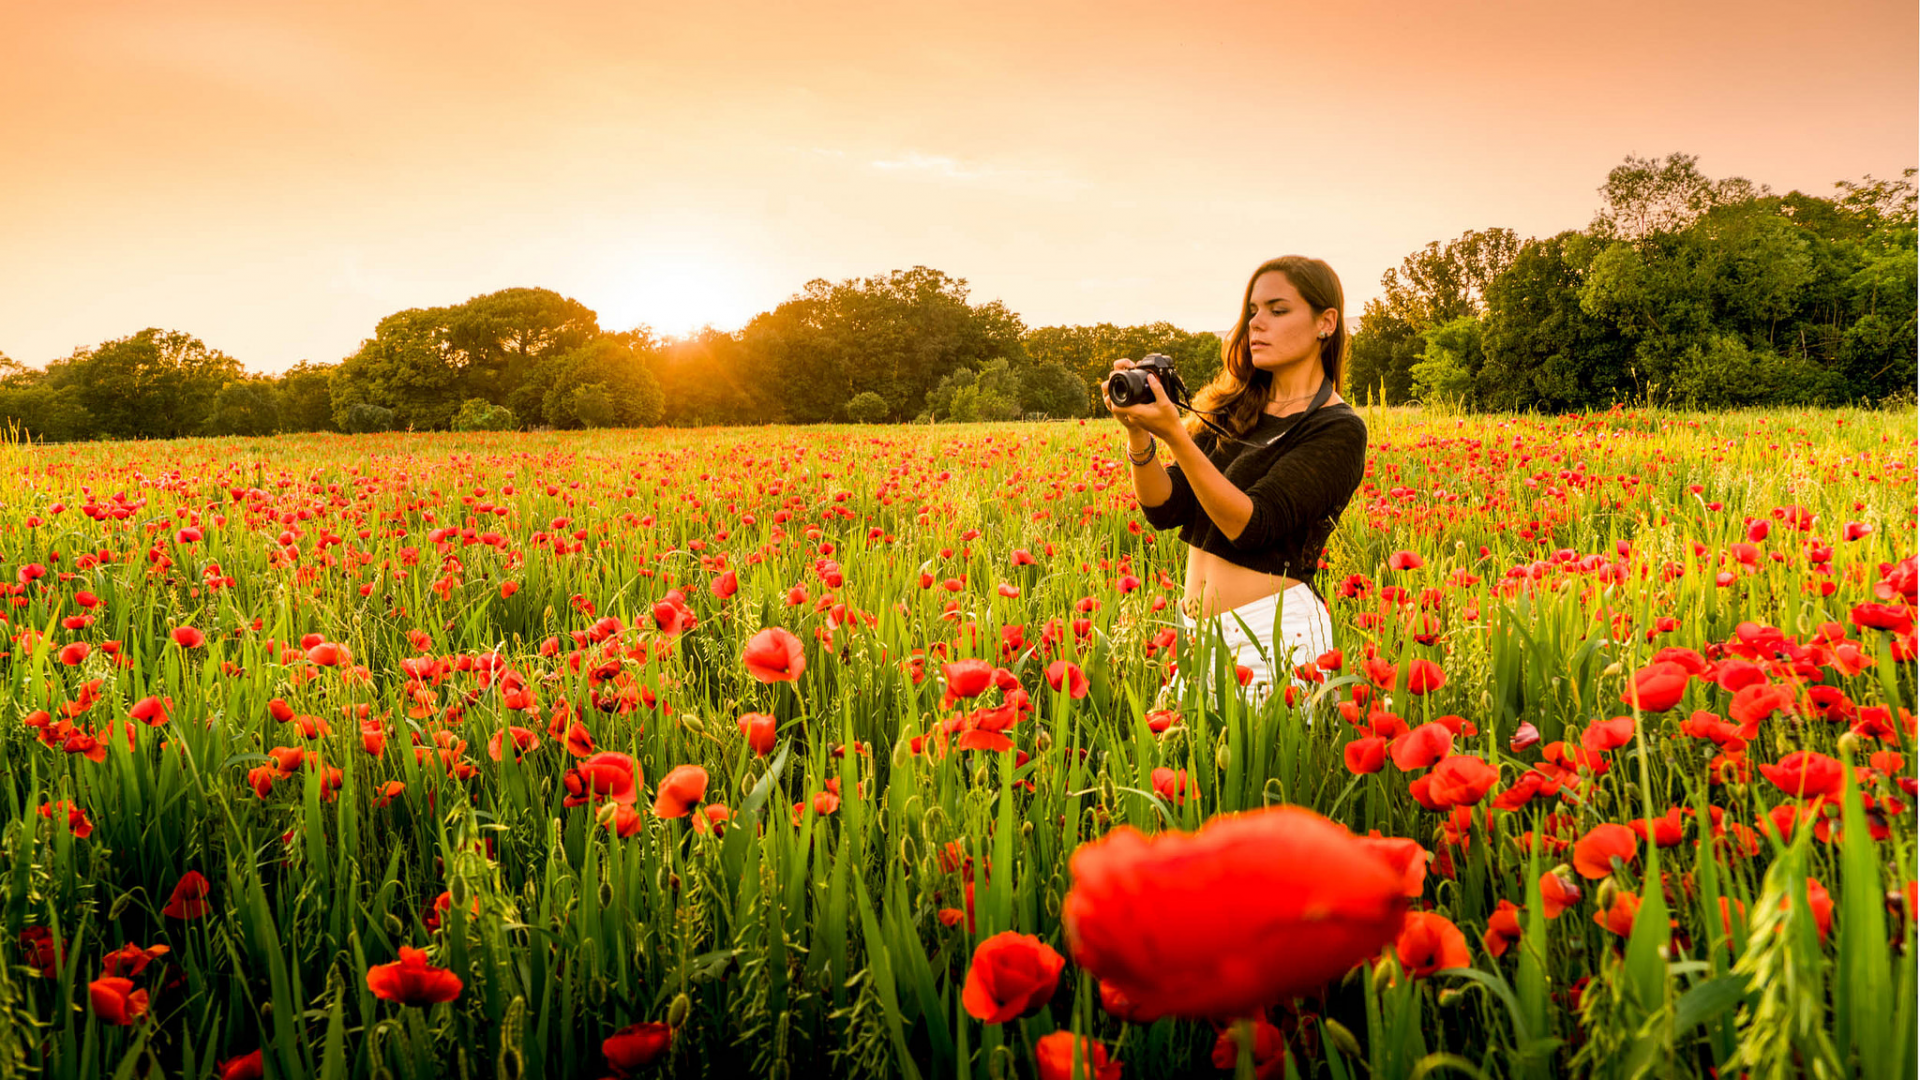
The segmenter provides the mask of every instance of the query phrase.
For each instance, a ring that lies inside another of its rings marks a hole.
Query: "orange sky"
[[[72,1],[0,5],[0,352],[31,365],[150,326],[188,331],[260,372],[348,356],[384,315],[513,286],[548,286],[589,304],[606,328],[733,329],[820,277],[837,280],[923,264],[969,280],[975,301],[1001,299],[1030,325],[1167,320],[1197,331],[1229,324],[1252,266],[1279,253],[1322,256],[1342,275],[1353,317],[1390,267],[1427,242],[1499,225],[1541,237],[1590,222],[1606,172],[1626,157],[1694,153],[1703,172],[1827,196],[1835,179],[1893,178],[1920,161],[1914,0],[1807,2],[1333,2],[1299,6],[1245,2],[687,3],[250,3]]]

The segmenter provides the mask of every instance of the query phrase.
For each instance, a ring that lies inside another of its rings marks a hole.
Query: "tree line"
[[[272,434],[283,432],[1040,419],[1091,416],[1113,359],[1165,352],[1195,388],[1220,370],[1221,336],[1160,324],[1028,327],[1000,302],[971,303],[966,280],[922,266],[863,279],[809,281],[801,292],[732,333],[708,329],[680,338],[605,329],[587,306],[545,288],[510,288],[450,306],[400,311],[383,319],[353,354],[333,364],[301,363],[276,377],[254,373],[188,334],[150,328],[33,369],[0,356],[0,419],[47,440]],[[1837,182],[1835,197],[1773,193],[1742,178],[1709,180],[1684,153],[1661,160],[1628,158],[1599,190],[1605,203],[1586,230],[1524,240],[1499,227],[1429,244],[1383,276],[1384,295],[1365,304],[1354,339],[1347,394],[1355,400],[1493,410],[1579,411],[1622,401],[1701,408],[1911,399],[1916,382],[1916,169],[1893,181]]]
[[[1520,241],[1510,229],[1473,230],[1446,244],[1432,242],[1383,276],[1384,295],[1365,306],[1350,366],[1353,395],[1392,404],[1419,402],[1493,411],[1577,411],[1626,402],[1704,409],[1913,400],[1916,386],[1916,168],[1907,168],[1900,180],[1835,183],[1836,196],[1777,195],[1738,176],[1715,181],[1699,173],[1694,156],[1675,153],[1664,160],[1626,158],[1600,190],[1604,204],[1587,229]]]

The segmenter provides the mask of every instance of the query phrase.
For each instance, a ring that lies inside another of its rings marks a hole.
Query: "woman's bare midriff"
[[[1289,576],[1271,574],[1236,565],[1219,556],[1190,545],[1186,573],[1182,609],[1190,619],[1206,618],[1282,592],[1301,582]],[[1336,393],[1329,397],[1329,404],[1340,404],[1345,400]],[[1300,410],[1289,410],[1275,415],[1284,417]]]
[[[1183,604],[1183,609],[1191,620],[1206,618],[1279,593],[1300,583],[1290,576],[1271,574],[1236,565],[1219,556],[1189,545]]]

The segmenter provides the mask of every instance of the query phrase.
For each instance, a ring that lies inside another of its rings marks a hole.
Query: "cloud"
[[[1031,191],[1038,189],[1081,190],[1090,187],[1089,183],[1058,170],[1005,167],[991,164],[971,163],[948,156],[908,151],[894,157],[868,161],[869,167],[886,174],[908,179],[919,179],[989,188]]]

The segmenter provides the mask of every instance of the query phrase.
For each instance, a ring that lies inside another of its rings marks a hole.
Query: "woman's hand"
[[[1171,441],[1176,430],[1182,427],[1178,410],[1167,398],[1156,377],[1148,373],[1147,377],[1153,396],[1153,402],[1127,406],[1116,406],[1107,395],[1105,379],[1101,385],[1103,401],[1113,416],[1131,432],[1136,431],[1155,436],[1166,441]],[[1136,365],[1129,359],[1115,360],[1110,373],[1131,369]]]

